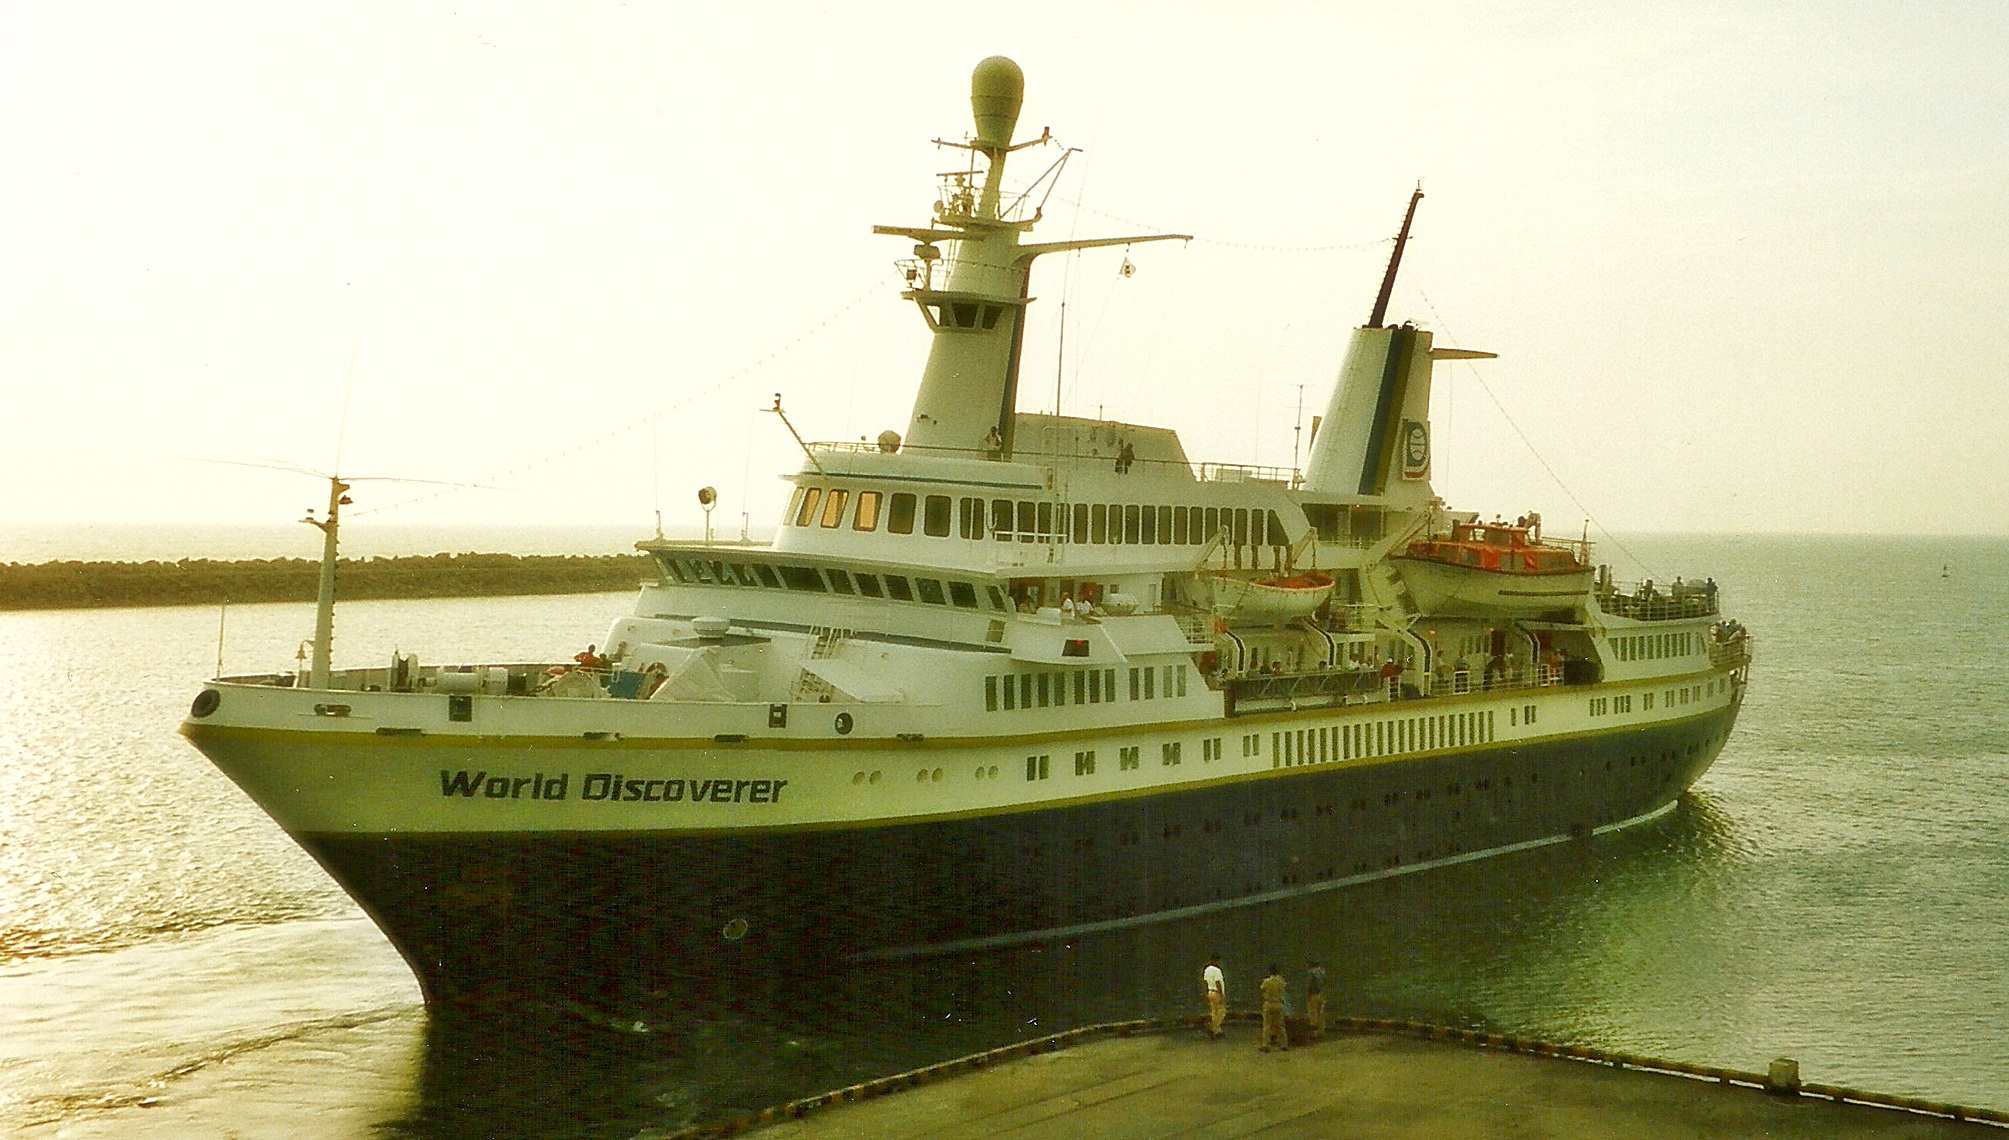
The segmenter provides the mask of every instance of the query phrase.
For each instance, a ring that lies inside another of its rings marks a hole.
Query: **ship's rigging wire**
[[[1554,469],[1507,410],[1504,404],[1485,381],[1480,370],[1469,362],[1464,362],[1467,370],[1534,458],[1556,485],[1579,509],[1587,520],[1639,566],[1651,574],[1659,573],[1621,541],[1610,529],[1606,527]],[[1438,328],[1455,337],[1434,304],[1422,290],[1418,289],[1417,294],[1432,314]]]
[[[476,481],[480,484],[489,484],[530,473],[597,448],[645,428],[652,428],[666,417],[703,397],[708,396],[758,371],[816,336],[884,289],[887,281],[881,276],[854,297],[822,319],[763,355],[714,382],[644,416],[585,441],[508,468]],[[466,488],[462,484],[437,491],[350,513],[352,517],[390,511],[439,499]]]
[[[1243,242],[1195,235],[1189,241],[1209,245],[1263,252],[1304,253],[1354,252],[1392,245],[1395,239],[1391,237],[1350,244],[1300,245],[1292,246]],[[1161,232],[1167,228],[1137,219],[1096,209],[1056,194],[1055,199],[1070,204],[1079,210],[1122,223]]]

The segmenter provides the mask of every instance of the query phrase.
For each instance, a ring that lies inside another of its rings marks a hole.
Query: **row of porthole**
[[[868,772],[861,771],[853,773],[852,784],[857,785],[877,784],[882,779],[882,771],[876,770]],[[917,770],[917,782],[940,782],[944,777],[944,770],[940,768]],[[995,776],[995,767],[990,772]]]
[[[996,778],[999,770],[996,765],[991,765],[987,767],[983,766],[978,766],[974,771],[974,777],[978,779],[992,778]]]

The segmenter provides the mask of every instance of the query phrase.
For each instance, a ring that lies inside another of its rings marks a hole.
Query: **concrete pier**
[[[1779,1096],[1736,1084],[1408,1036],[1343,1032],[1287,1051],[1258,1052],[1253,1027],[1236,1023],[1218,1043],[1190,1030],[1095,1038],[1065,1048],[992,1063],[867,1099],[837,1103],[757,1129],[761,1136],[999,1140],[1006,1137],[1085,1136],[1123,1140],[1169,1137],[1401,1137],[1415,1140],[1554,1137],[1647,1140],[1702,1137],[1883,1138],[2004,1136],[2004,1128],[1812,1096]]]

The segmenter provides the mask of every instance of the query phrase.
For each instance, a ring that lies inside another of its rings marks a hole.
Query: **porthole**
[[[869,773],[866,781],[871,784],[879,783],[882,773],[876,770]]]

